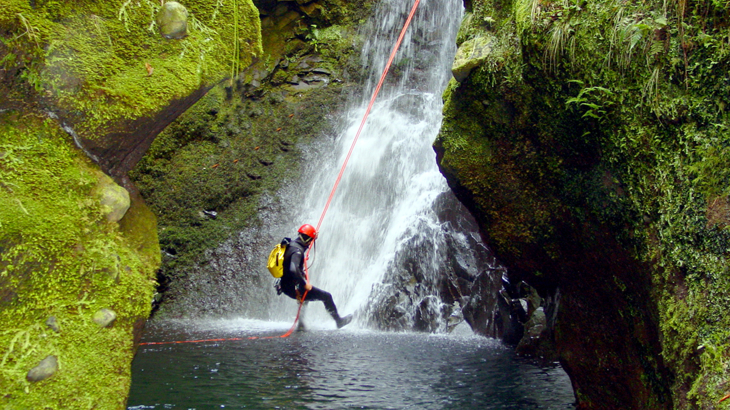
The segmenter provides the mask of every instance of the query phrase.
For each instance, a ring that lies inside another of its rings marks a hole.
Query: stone
[[[45,324],[52,330],[57,333],[61,332],[60,331],[60,328],[58,324],[57,320],[55,316],[51,316],[46,320]]]
[[[110,327],[116,319],[117,315],[112,309],[102,308],[93,315],[92,320],[102,328]]]
[[[297,22],[301,17],[301,15],[295,11],[291,10],[293,11],[289,11],[284,15],[280,19],[276,24],[276,28],[279,30],[284,30],[286,27],[291,25],[293,28],[293,24]]]
[[[183,5],[177,2],[166,2],[158,13],[156,20],[161,32],[162,36],[168,39],[183,39],[188,35],[187,30],[187,25],[188,11]]]
[[[58,362],[57,357],[53,355],[50,355],[45,358],[36,366],[29,371],[26,376],[26,380],[30,382],[37,382],[48,378],[54,375],[58,368]]]
[[[309,4],[304,4],[300,6],[300,9],[309,17],[314,18],[312,17],[316,17],[321,16],[323,7],[318,3],[314,2],[313,2]]]
[[[452,74],[457,81],[462,82],[466,79],[471,71],[486,61],[490,56],[492,49],[493,37],[488,36],[477,37],[466,41],[460,45],[456,53],[452,67]]]
[[[311,72],[315,74],[323,74],[329,76],[331,75],[331,71],[325,68],[314,68]]]
[[[131,202],[129,192],[124,188],[116,184],[111,178],[104,174],[100,173],[96,189],[96,193],[98,197],[104,213],[108,222],[117,222],[121,220],[129,209]]]

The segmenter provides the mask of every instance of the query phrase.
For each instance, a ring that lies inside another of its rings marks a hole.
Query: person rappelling
[[[277,294],[284,294],[303,303],[307,301],[323,301],[326,310],[336,322],[337,328],[341,328],[351,322],[352,314],[341,318],[330,293],[311,285],[305,272],[305,251],[313,244],[317,237],[317,231],[312,225],[304,224],[298,229],[298,237],[293,240],[286,238],[271,252],[268,267],[274,277],[280,277],[280,281],[276,284]]]

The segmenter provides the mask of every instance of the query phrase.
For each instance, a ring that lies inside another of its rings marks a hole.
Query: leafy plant
[[[311,43],[314,47],[314,51],[319,51],[320,41],[320,31],[315,24],[309,26],[307,34],[305,36],[306,40]]]
[[[595,86],[592,87],[585,87],[581,89],[576,97],[570,98],[566,101],[566,107],[573,105],[583,108],[585,111],[581,118],[592,118],[601,121],[606,115],[608,107],[614,104],[611,99],[615,93],[605,87]],[[583,85],[583,81],[574,80],[570,81],[576,83]]]

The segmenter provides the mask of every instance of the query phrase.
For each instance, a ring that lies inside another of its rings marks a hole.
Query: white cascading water
[[[331,292],[341,314],[356,313],[357,323],[364,324],[371,320],[372,311],[367,308],[388,285],[382,283],[388,271],[408,268],[396,266],[395,257],[414,242],[431,241],[432,254],[419,254],[419,269],[430,270],[415,275],[435,283],[443,273],[445,233],[434,209],[434,202],[449,188],[437,167],[432,144],[440,128],[442,116],[442,93],[451,77],[450,69],[456,49],[454,40],[463,14],[462,0],[422,0],[386,81],[353,152],[341,182],[321,226],[319,239],[310,257],[310,275],[313,285]],[[365,42],[362,52],[362,65],[368,73],[362,96],[353,102],[344,128],[327,154],[312,155],[304,184],[307,194],[299,208],[304,211],[290,223],[294,231],[302,222],[316,225],[337,175],[359,126],[370,98],[413,2],[398,0],[382,0],[377,7],[376,14],[362,32]],[[327,322],[326,315],[319,302],[307,309],[306,322]],[[449,232],[453,236],[475,241],[473,233]],[[291,317],[291,309],[280,318]]]

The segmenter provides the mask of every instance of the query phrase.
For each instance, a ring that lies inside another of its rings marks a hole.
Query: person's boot
[[[339,318],[341,317],[336,318],[336,324],[338,329],[343,327],[350,323],[352,319],[352,315],[348,315],[344,317]]]

